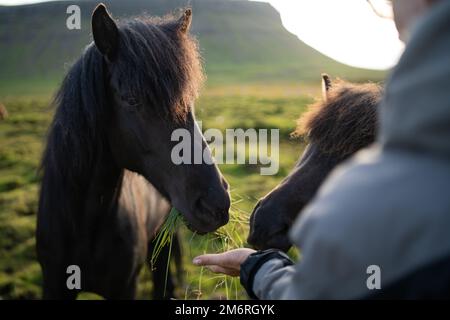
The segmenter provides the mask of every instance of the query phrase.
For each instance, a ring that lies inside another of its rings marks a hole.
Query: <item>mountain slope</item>
[[[358,69],[345,66],[332,60],[306,45],[284,29],[278,12],[268,4],[241,0],[136,0],[132,1],[110,0],[105,2],[114,17],[121,18],[146,12],[152,15],[164,15],[190,3],[194,13],[192,32],[198,36],[210,83],[274,82],[300,80],[316,80],[321,71],[352,79],[380,78],[383,73]],[[0,93],[15,83],[48,83],[52,85],[60,79],[71,63],[79,56],[85,46],[91,41],[90,26],[90,14],[98,1],[83,0],[66,2],[61,1],[11,7],[0,7]],[[77,4],[81,7],[82,30],[67,30],[66,25],[66,7],[71,4]]]

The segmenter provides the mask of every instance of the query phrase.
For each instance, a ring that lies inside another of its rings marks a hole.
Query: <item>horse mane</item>
[[[382,88],[378,85],[373,83],[359,84],[353,84],[340,80],[333,82],[332,86],[328,92],[328,98],[326,102],[316,102],[309,107],[307,112],[302,115],[298,120],[294,136],[306,136],[311,142],[316,144],[325,154],[332,154],[344,158],[354,153],[360,149],[368,145],[374,141],[378,124],[377,119],[377,108],[382,96]]]
[[[190,35],[177,32],[177,20],[173,15],[162,18],[141,17],[118,23],[119,35],[119,49],[114,71],[119,75],[119,84],[121,91],[130,93],[140,102],[144,103],[154,110],[156,115],[173,117],[179,120],[183,120],[196,96],[203,79],[203,75],[197,42]],[[92,170],[106,140],[106,133],[109,115],[108,84],[106,64],[102,55],[92,42],[70,69],[55,97],[53,105],[57,108],[48,134],[47,145],[41,164],[41,169],[44,173],[43,185],[50,183],[56,187],[63,185],[74,187],[89,181]]]

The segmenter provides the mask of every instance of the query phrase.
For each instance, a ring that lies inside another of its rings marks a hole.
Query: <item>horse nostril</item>
[[[201,196],[196,203],[197,210],[202,214],[205,219],[217,222],[223,225],[227,223],[229,218],[228,213],[229,206],[226,204],[222,204],[218,203],[213,200],[207,199]]]
[[[202,213],[213,213],[216,211],[214,207],[207,201],[202,197],[201,197],[197,200],[196,205],[197,209]]]
[[[255,233],[250,233],[247,239],[247,243],[252,247],[257,250],[258,250],[262,249],[264,245],[263,246],[264,241],[260,241],[262,240],[258,238]]]

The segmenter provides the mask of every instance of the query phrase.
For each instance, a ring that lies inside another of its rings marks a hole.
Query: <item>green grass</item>
[[[244,245],[248,229],[248,216],[257,200],[278,183],[292,168],[303,148],[301,142],[290,139],[289,134],[294,128],[296,119],[317,92],[314,86],[298,84],[288,86],[215,86],[205,89],[202,96],[195,106],[198,119],[203,121],[204,129],[215,127],[223,131],[227,128],[280,128],[280,170],[276,176],[260,176],[258,165],[219,165],[221,170],[230,184],[233,198],[232,214],[230,224],[215,234],[204,237],[195,235],[184,227],[180,230],[183,240],[185,275],[185,285],[178,288],[177,297],[191,299],[242,299],[246,296],[237,279],[216,275],[205,269],[194,266],[191,262],[194,257],[205,252],[218,252]],[[45,140],[45,136],[52,116],[52,110],[48,107],[50,99],[49,95],[40,94],[23,97],[5,97],[2,102],[8,110],[9,116],[7,120],[0,123],[0,299],[39,299],[41,292],[41,272],[36,260],[34,235],[39,187],[37,171]],[[147,268],[143,268],[138,288],[138,296],[141,300],[150,298],[152,293],[151,274]],[[96,295],[83,293],[79,299],[98,299]]]
[[[185,284],[177,293],[180,298],[199,299],[246,298],[238,279],[214,275],[207,270],[191,265],[192,257],[207,252],[215,252],[244,245],[248,228],[246,221],[257,200],[272,188],[290,171],[303,148],[302,142],[290,139],[289,135],[295,126],[295,120],[320,93],[320,72],[327,72],[334,77],[343,76],[349,80],[382,79],[386,73],[348,67],[333,61],[307,46],[283,28],[278,13],[267,4],[254,1],[196,1],[192,31],[199,39],[208,77],[208,84],[196,106],[196,117],[203,122],[203,129],[217,128],[223,131],[228,128],[276,128],[280,130],[280,162],[278,175],[261,177],[258,165],[219,165],[221,170],[231,186],[233,199],[232,222],[216,234],[205,237],[195,236],[183,226],[180,231],[183,237]],[[37,171],[52,113],[48,106],[51,97],[69,66],[81,53],[85,45],[91,41],[90,14],[82,14],[82,31],[70,31],[64,28],[66,5],[63,1],[38,4],[32,11],[17,7],[0,8],[0,38],[5,39],[0,44],[0,103],[5,104],[10,118],[0,123],[0,299],[38,299],[41,293],[41,273],[36,261],[34,236],[39,186]],[[161,16],[186,2],[176,0],[166,1],[116,1],[110,8],[115,17],[146,12]],[[138,288],[138,298],[145,299],[151,297],[152,290],[150,270],[143,268]],[[96,1],[77,2],[85,13],[91,12]],[[98,299],[96,295],[84,292],[79,299]]]
[[[151,263],[152,269],[155,264],[160,254],[162,249],[167,245],[169,245],[171,250],[171,248],[173,237],[176,232],[177,228],[179,227],[182,222],[182,216],[177,209],[173,207],[169,213],[165,221],[158,232],[154,240],[155,244],[155,248],[152,254],[151,259]]]

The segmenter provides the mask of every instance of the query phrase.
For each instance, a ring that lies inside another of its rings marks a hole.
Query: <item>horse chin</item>
[[[199,231],[198,229],[194,227],[188,222],[185,223],[185,224],[188,229],[194,233],[200,235],[206,235],[208,232]]]
[[[287,229],[285,232],[274,234],[271,236],[267,237],[267,240],[263,241],[257,241],[256,242],[255,237],[249,237],[248,241],[254,248],[258,250],[277,249],[286,252],[290,249],[292,245],[288,238],[287,233]]]
[[[267,242],[266,246],[267,248],[271,248],[278,249],[284,252],[286,252],[291,248],[292,244],[289,240],[286,234],[282,234],[284,235],[279,235],[274,237],[270,240]]]
[[[195,233],[200,235],[204,235],[215,231],[228,222],[228,218],[226,221],[220,222],[215,221],[214,223],[210,223],[206,221],[203,221],[203,219],[200,219],[192,214],[184,214],[183,211],[180,211],[184,218],[185,223],[189,230],[190,230]],[[208,214],[202,213],[206,215],[203,216],[208,216]]]

